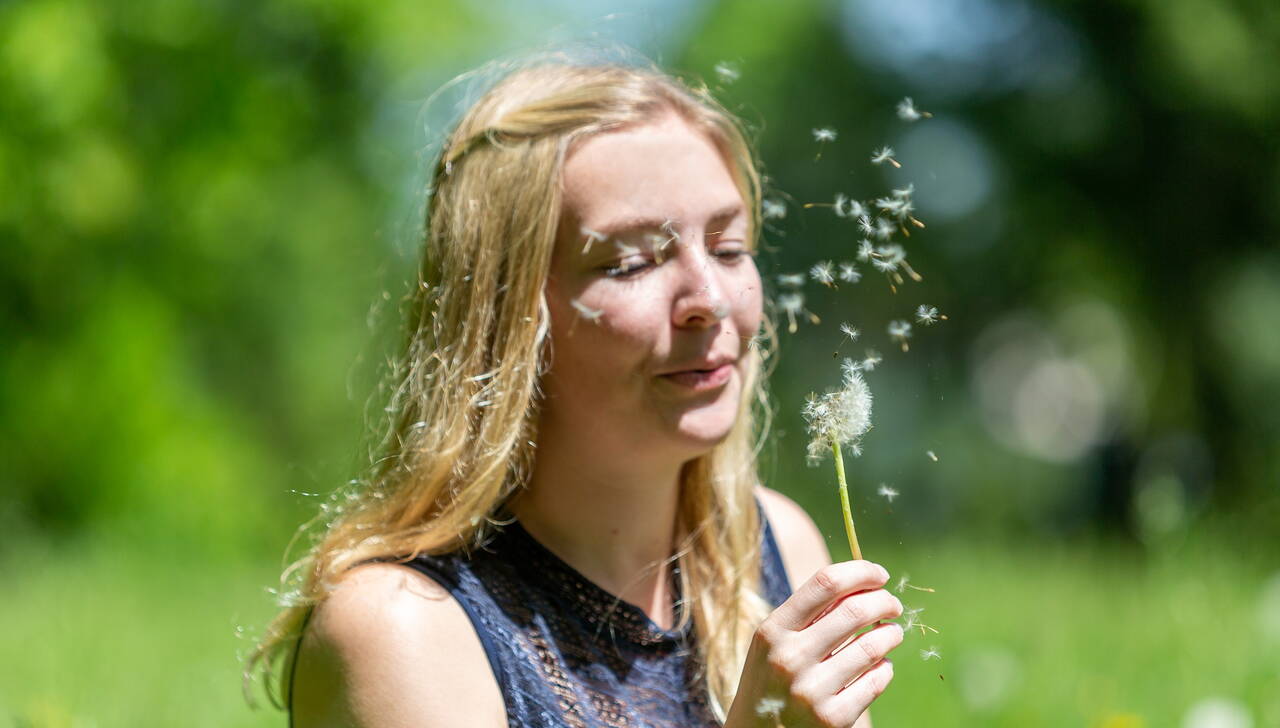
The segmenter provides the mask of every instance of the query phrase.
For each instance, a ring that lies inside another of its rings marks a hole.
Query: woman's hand
[[[845,728],[853,725],[892,680],[893,666],[884,656],[903,641],[903,631],[897,623],[881,624],[850,641],[860,630],[881,620],[896,618],[902,614],[902,602],[882,588],[889,578],[886,569],[868,561],[848,561],[829,565],[817,572],[759,626],[750,647],[739,689],[725,722],[726,727],[739,728],[766,726]]]

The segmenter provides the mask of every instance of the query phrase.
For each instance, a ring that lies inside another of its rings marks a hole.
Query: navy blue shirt
[[[709,706],[704,682],[699,678],[691,627],[663,631],[638,607],[617,598],[576,571],[531,536],[517,521],[503,527],[480,551],[419,557],[405,564],[424,573],[449,590],[471,619],[501,689],[510,726],[546,728],[640,726],[658,728],[720,726]],[[762,577],[765,598],[776,607],[790,595],[790,587],[774,536],[763,516]]]

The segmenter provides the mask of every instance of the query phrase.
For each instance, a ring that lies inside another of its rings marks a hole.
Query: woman
[[[798,505],[756,484],[752,406],[761,400],[762,286],[753,258],[760,182],[736,121],[707,97],[654,70],[546,62],[508,75],[468,111],[445,144],[431,190],[424,260],[393,404],[397,422],[371,482],[343,510],[307,558],[302,600],[281,614],[253,663],[281,666],[294,726],[583,725],[867,726],[866,709],[893,676],[885,655],[902,641],[900,626],[876,623],[902,614],[883,568],[861,560],[832,565],[822,537]]]

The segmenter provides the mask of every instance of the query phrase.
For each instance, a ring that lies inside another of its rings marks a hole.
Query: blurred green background
[[[913,182],[923,229],[903,241],[922,280],[891,291],[881,275],[832,292],[809,285],[807,306],[823,320],[783,337],[774,383],[777,416],[764,464],[765,481],[803,503],[845,557],[830,469],[804,466],[803,395],[837,383],[839,355],[877,348],[885,360],[868,378],[876,397],[875,427],[850,471],[865,553],[935,592],[904,591],[937,633],[914,633],[896,655],[897,679],[875,709],[877,726],[1049,726],[1245,728],[1280,725],[1280,18],[1280,6],[1267,1],[1139,0],[1088,3],[1035,0],[592,2],[280,0],[276,2],[27,0],[0,4],[0,667],[0,723],[21,726],[284,726],[282,713],[244,705],[237,662],[274,610],[270,595],[292,530],[366,462],[364,424],[381,410],[375,388],[414,259],[424,168],[459,98],[426,99],[446,80],[493,57],[581,39],[635,46],[678,74],[705,81],[752,126],[774,197],[789,208],[766,232],[766,275],[852,258],[856,228],[820,206],[839,191],[864,201]],[[949,320],[915,330],[908,353],[887,338],[887,321],[910,318],[918,304],[937,305]],[[908,124],[893,113],[904,95],[934,117]],[[870,165],[872,148],[894,146],[902,170]],[[841,320],[864,329],[858,344],[838,343]],[[834,127],[839,137],[818,149],[812,128]]]

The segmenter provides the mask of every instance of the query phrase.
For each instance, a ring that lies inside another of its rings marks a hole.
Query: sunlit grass
[[[910,607],[925,607],[920,620],[939,629],[940,634],[914,632],[894,655],[897,678],[875,709],[877,727],[908,726],[1180,726],[1189,705],[1213,694],[1238,700],[1252,712],[1255,726],[1272,725],[1280,715],[1276,675],[1280,675],[1280,650],[1257,634],[1259,589],[1277,565],[1264,552],[1233,549],[1201,537],[1156,558],[1137,548],[1110,546],[985,545],[973,539],[952,539],[925,547],[879,546],[875,557],[899,577],[909,571],[912,583],[936,589],[935,593],[906,590],[901,599]],[[249,646],[236,627],[260,627],[272,612],[264,589],[274,579],[275,559],[267,554],[256,563],[241,563],[227,555],[213,562],[183,557],[182,547],[144,548],[83,542],[72,548],[10,552],[0,564],[6,595],[0,602],[0,724],[26,726],[283,726],[283,715],[271,709],[249,710],[241,696],[237,655]],[[936,646],[941,659],[922,661],[919,651]]]

